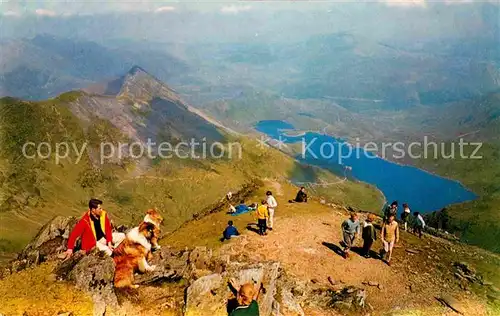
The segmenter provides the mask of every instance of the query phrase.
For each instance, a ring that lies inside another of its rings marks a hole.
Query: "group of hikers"
[[[376,215],[372,213],[368,215],[361,228],[357,213],[352,212],[349,219],[345,220],[341,225],[344,245],[343,254],[344,258],[348,258],[352,247],[359,234],[363,240],[363,245],[361,253],[365,258],[371,258],[370,251],[374,241],[377,239],[376,230],[373,224]],[[399,242],[399,225],[396,219],[398,208],[398,202],[394,201],[383,209],[383,221],[381,229],[381,240],[383,244],[383,248],[380,252],[380,258],[390,266],[393,249],[395,244]],[[419,212],[414,212],[413,231],[422,239],[422,232],[425,226],[425,222],[422,216]],[[405,202],[401,216],[401,222],[405,231],[407,231],[411,212],[409,206]]]
[[[80,248],[87,253],[95,247],[111,257],[114,247],[125,239],[125,234],[112,232],[112,226],[107,214],[102,208],[102,201],[92,198],[89,202],[89,208],[70,233],[65,254],[66,258],[71,257],[73,253],[77,239],[81,239]],[[359,235],[363,240],[362,255],[367,258],[371,258],[370,251],[373,243],[377,238],[376,230],[374,226],[375,214],[370,213],[361,225],[357,213],[352,212],[349,219],[344,221],[341,226],[344,246],[343,253],[344,258],[349,258],[350,251]],[[390,266],[393,247],[399,240],[399,225],[396,219],[398,207],[398,202],[394,201],[384,209],[383,223],[381,229],[381,238],[383,246],[379,256]],[[258,305],[256,300],[261,289],[251,284],[238,285],[232,280],[231,285],[236,295],[236,303],[229,316],[258,315]],[[266,191],[266,198],[262,200],[259,206],[255,205],[246,206],[243,201],[234,209],[242,211],[255,210],[259,235],[267,235],[267,230],[273,231],[275,209],[278,205],[271,191]],[[425,223],[423,217],[416,211],[414,217],[413,231],[421,238]],[[241,234],[230,220],[224,232],[222,240],[230,239]],[[403,204],[403,211],[401,215],[401,222],[405,231],[407,231],[411,213],[408,204]],[[308,199],[305,188],[301,187],[294,200],[289,200],[290,203],[305,203]],[[226,198],[231,199],[230,193]]]
[[[266,191],[266,198],[262,200],[259,207],[255,202],[247,206],[243,200],[235,207],[230,204],[230,209],[229,213],[234,214],[239,214],[251,211],[255,211],[255,216],[257,220],[258,234],[264,236],[268,234],[266,230],[273,231],[274,216],[275,210],[278,205],[276,200],[271,191]],[[236,227],[234,227],[234,223],[230,220],[227,227],[223,232],[223,235],[220,241],[231,239],[231,237],[239,236],[240,234]],[[295,199],[288,201],[291,203],[307,203],[307,194],[304,187],[301,187],[297,194]],[[232,193],[230,191],[225,197],[230,201],[232,197]]]

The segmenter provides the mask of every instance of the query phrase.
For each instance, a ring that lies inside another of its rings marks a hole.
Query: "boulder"
[[[271,315],[273,310],[277,305],[275,297],[277,293],[277,279],[279,275],[279,263],[271,262],[252,264],[229,263],[226,271],[221,274],[217,273],[212,274],[201,277],[193,281],[187,290],[186,301],[186,310],[185,315],[227,315],[234,303],[234,297],[229,286],[229,280],[234,279],[241,285],[247,283],[251,283],[255,285],[262,284],[261,292],[258,299],[260,314],[264,316]],[[292,306],[292,302],[286,304]],[[290,297],[286,298],[290,301]]]
[[[366,305],[365,303],[367,294],[365,290],[352,286],[348,286],[343,289],[338,291],[334,291],[332,294],[330,305],[331,306],[342,311],[344,310],[353,311],[360,311],[365,309]]]
[[[464,309],[463,307],[457,299],[447,294],[444,294],[437,298],[438,302],[439,301],[446,306],[447,306],[456,312],[460,314],[464,314]]]
[[[94,315],[104,315],[108,306],[111,307],[118,307],[118,302],[114,291],[113,278],[114,280],[115,265],[113,259],[101,253],[96,249],[87,255],[80,252],[75,253],[71,258],[58,264],[54,271],[58,279],[70,281],[78,288],[88,293],[92,298],[94,305]]]
[[[341,289],[335,290],[328,288],[318,288],[312,289],[307,300],[308,303],[312,302],[316,305],[323,308],[332,308],[344,313],[360,313],[368,308],[366,301],[367,294],[365,290],[354,286],[346,286]]]
[[[151,272],[140,274],[135,277],[135,284],[150,285],[159,284],[165,282],[176,282],[183,278],[187,278],[194,273],[189,264],[190,251],[174,251],[167,247],[163,247],[160,252],[156,252],[153,257],[153,260],[149,263],[152,265],[156,265],[156,269]]]
[[[187,290],[185,316],[196,315],[196,316],[211,315],[222,315],[227,314],[226,303],[227,303],[226,299],[227,295],[225,287],[227,287],[221,275],[219,274],[213,274],[199,278],[191,284]]]
[[[65,251],[67,240],[71,231],[78,221],[75,217],[56,216],[41,228],[38,233],[22,251],[15,260],[11,261],[8,268],[12,273],[17,272],[46,261],[55,259],[60,254]]]

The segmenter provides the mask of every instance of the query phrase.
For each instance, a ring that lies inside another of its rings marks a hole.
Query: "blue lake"
[[[345,175],[376,186],[382,191],[388,202],[396,200],[401,204],[408,203],[412,211],[428,212],[438,210],[451,204],[472,200],[478,197],[458,182],[435,175],[414,167],[401,165],[380,158],[359,148],[348,148],[348,144],[341,140],[328,135],[309,132],[301,136],[285,136],[286,132],[294,131],[293,125],[283,121],[273,120],[271,121],[261,121],[254,127],[259,131],[275,139],[281,138],[284,143],[294,143],[299,142],[303,143],[304,154],[295,158],[302,162],[328,169],[339,175]],[[341,153],[344,158],[339,159]],[[352,154],[348,154],[351,149]]]

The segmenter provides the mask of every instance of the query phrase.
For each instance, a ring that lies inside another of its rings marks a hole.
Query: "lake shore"
[[[452,188],[457,191],[454,199],[453,193],[449,194],[441,199],[427,204],[428,207],[416,207],[416,209],[426,209],[421,213],[431,213],[440,210],[444,207],[451,205],[466,203],[480,198],[476,193],[468,188],[458,180],[441,175],[435,172],[424,169],[408,163],[403,163],[399,160],[386,157],[370,152],[374,154],[377,158],[387,163],[396,165],[405,168],[409,168],[409,170],[403,171],[398,170],[394,171],[401,178],[403,172],[409,172],[418,175],[419,171],[433,177],[431,180],[435,187],[440,185],[438,181],[448,181],[457,186]],[[312,136],[325,137],[332,138],[333,141],[340,143],[346,143],[354,149],[358,149],[366,152],[359,142],[355,145],[345,140],[338,139],[334,136],[316,131],[304,130],[294,130],[277,128],[275,134],[296,139],[286,139],[286,143],[295,143],[299,142],[303,139],[297,139],[307,135]],[[363,179],[364,176],[358,173],[354,178],[358,181],[370,184],[377,188],[387,201],[388,197],[383,191],[388,189],[386,182],[381,188],[380,184],[373,180],[374,171],[357,168],[366,176],[372,180]],[[395,196],[394,188],[390,188],[389,196]],[[407,189],[403,195],[406,195],[405,200],[410,200]],[[306,162],[310,165],[317,165],[313,162]],[[422,182],[422,177],[427,178],[421,174],[419,176]],[[372,167],[379,166],[381,165],[376,163]],[[323,163],[321,167],[326,167]],[[412,205],[417,202],[413,201]],[[425,193],[425,189],[421,192]],[[434,207],[430,206],[434,204]]]

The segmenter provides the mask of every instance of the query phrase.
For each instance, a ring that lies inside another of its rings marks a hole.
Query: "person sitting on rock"
[[[295,199],[293,200],[289,200],[290,203],[303,203],[307,202],[307,194],[305,190],[305,187],[301,187],[297,194]]]
[[[221,241],[228,240],[235,236],[239,236],[240,234],[235,226],[233,226],[233,221],[229,220],[231,221],[228,221],[228,225],[224,231],[223,234]]]
[[[344,221],[341,226],[342,230],[344,245],[345,245],[344,250],[344,258],[348,259],[350,249],[360,232],[360,224],[358,219],[358,215],[354,212],[350,212],[350,218]]]
[[[67,249],[65,253],[65,257],[68,258],[73,254],[76,240],[81,237],[81,250],[88,252],[95,247],[110,256],[112,255],[113,245],[113,239],[119,240],[123,240],[123,233],[112,233],[112,226],[107,214],[101,207],[103,201],[96,199],[91,199],[89,202],[89,209],[74,227],[69,236],[67,244]]]
[[[250,283],[243,284],[241,287],[234,279],[230,279],[230,283],[233,288],[237,293],[237,306],[233,309],[229,311],[229,316],[259,316],[259,306],[257,301],[260,291],[262,284],[255,286]]]

